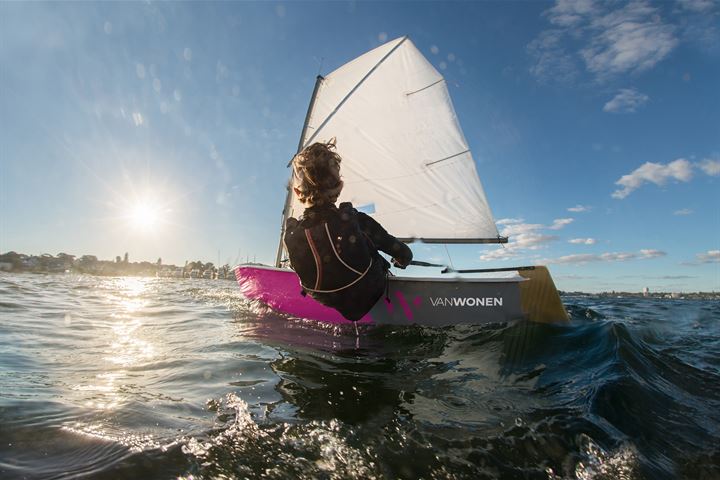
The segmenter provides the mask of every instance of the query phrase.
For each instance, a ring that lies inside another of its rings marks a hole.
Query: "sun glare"
[[[137,228],[144,230],[150,230],[157,226],[159,222],[159,210],[157,207],[144,203],[140,203],[135,205],[129,215],[132,224]]]

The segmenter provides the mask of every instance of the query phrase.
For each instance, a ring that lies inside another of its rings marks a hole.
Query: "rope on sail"
[[[377,69],[387,58],[391,55],[409,38],[405,35],[400,42],[396,45],[363,77],[337,105],[315,131],[311,137],[305,142],[304,146],[310,145],[320,131],[339,110],[342,106],[357,90]]]

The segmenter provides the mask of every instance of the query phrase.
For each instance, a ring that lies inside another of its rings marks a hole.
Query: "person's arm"
[[[375,247],[391,256],[394,260],[393,264],[397,267],[404,268],[409,265],[413,257],[411,249],[404,243],[398,240],[387,232],[376,220],[366,214],[361,212],[357,212],[357,218],[361,229],[375,245]]]

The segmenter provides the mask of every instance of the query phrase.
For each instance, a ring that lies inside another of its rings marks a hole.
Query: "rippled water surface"
[[[363,329],[358,340],[352,328],[328,328],[266,312],[241,298],[233,282],[217,281],[0,274],[0,478],[610,478],[720,478],[720,304],[708,301],[564,298],[573,318],[570,327],[524,324],[436,329],[412,327]]]

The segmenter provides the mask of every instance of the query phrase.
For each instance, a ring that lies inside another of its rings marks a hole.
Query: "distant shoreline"
[[[85,255],[78,257],[64,253],[53,256],[49,254],[35,255],[20,254],[13,251],[0,255],[0,271],[19,273],[77,273],[101,276],[140,276],[144,277],[234,279],[233,270],[229,264],[217,266],[210,262],[194,261],[186,261],[184,266],[168,265],[163,263],[161,257],[155,262],[130,262],[128,252],[123,257],[117,256],[114,261],[110,260],[99,260],[95,255]]]

